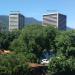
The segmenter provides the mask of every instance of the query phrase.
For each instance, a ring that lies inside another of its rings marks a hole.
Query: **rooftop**
[[[60,14],[66,16],[64,14],[57,12],[51,12],[53,13],[49,13],[42,16],[47,16],[56,14]]]

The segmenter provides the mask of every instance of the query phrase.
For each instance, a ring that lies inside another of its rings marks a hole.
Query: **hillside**
[[[32,17],[25,17],[25,23],[26,25],[33,24],[41,24],[41,21],[39,21]]]
[[[0,15],[0,24],[1,22],[3,26],[7,31],[8,29],[9,21],[9,17],[6,15]]]
[[[36,24],[42,24],[42,22],[35,19],[36,18],[30,17],[25,17],[25,25]],[[9,16],[5,15],[1,15],[0,17],[0,21],[4,26],[2,27],[6,27],[4,28],[8,29],[9,21]],[[71,30],[73,28],[67,27],[67,30]]]
[[[4,27],[8,28],[9,22],[9,16],[3,15],[1,15],[0,18],[0,24],[1,22],[3,26],[4,24],[3,28]],[[25,25],[29,24],[27,25],[32,24],[41,24],[41,21],[39,21],[35,19],[32,17],[25,17]]]

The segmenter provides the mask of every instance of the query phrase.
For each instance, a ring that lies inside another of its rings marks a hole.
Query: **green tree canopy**
[[[55,49],[55,42],[54,41],[57,31],[54,27],[50,26],[44,26],[36,25],[32,25],[30,26],[26,26],[22,31],[19,38],[12,42],[10,48],[13,50],[21,51],[30,52],[35,54],[39,57],[41,53],[42,53],[44,49],[49,50],[53,49],[54,51]]]
[[[15,39],[17,39],[20,34],[20,33],[19,29],[18,31],[8,32],[0,32],[0,49],[9,49],[9,46],[11,42]]]
[[[0,75],[29,75],[29,74],[28,63],[27,65],[26,60],[24,56],[22,55],[18,56],[17,54],[8,54],[4,55],[0,55]]]
[[[58,56],[60,57],[56,56],[58,57],[54,57],[50,63],[49,62],[48,70],[51,75],[75,75],[75,59],[71,58],[70,59],[66,59],[66,57],[64,56]]]
[[[62,32],[58,35],[57,35],[55,39],[57,52],[60,54],[61,53],[62,53],[67,56],[68,56],[68,51],[69,53],[72,49],[73,50],[72,53],[74,53],[74,48],[75,50],[74,46],[75,48],[75,30],[70,30],[72,31],[66,31]]]

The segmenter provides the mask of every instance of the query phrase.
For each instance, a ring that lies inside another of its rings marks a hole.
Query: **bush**
[[[28,65],[25,61],[25,59],[21,58],[24,56],[20,57],[22,56],[17,57],[19,56],[14,54],[12,55],[0,55],[0,75],[29,75],[29,74],[28,70],[29,72]]]
[[[75,59],[71,58],[67,59],[63,56],[59,56],[61,57],[54,57],[49,64],[48,69],[49,73],[53,75],[75,75]]]

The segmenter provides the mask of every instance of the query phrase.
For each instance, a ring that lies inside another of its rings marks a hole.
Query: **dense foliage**
[[[20,34],[20,30],[16,31],[10,32],[0,32],[0,49],[9,49],[10,44],[13,40],[18,38]]]
[[[69,31],[66,31],[62,32],[58,35],[56,36],[55,40],[56,44],[55,42],[57,48],[56,49],[59,54],[62,53],[63,55],[68,56],[69,56],[69,54],[74,56],[75,42],[75,31],[73,30]],[[59,52],[60,52],[61,53],[59,53]]]
[[[26,64],[30,62],[32,63],[36,63],[34,62],[38,63],[42,53],[46,50],[47,52],[54,51],[52,52],[56,55],[55,56],[51,58],[48,66],[48,70],[49,74],[56,75],[75,75],[75,30],[65,31],[60,31],[55,28],[51,26],[32,25],[28,26],[24,26],[26,27],[22,29],[22,31],[6,32],[7,33],[1,32],[0,33],[0,48],[1,50],[6,49],[8,50],[9,49],[12,51],[16,52],[13,54],[0,55],[0,75],[29,75],[29,71],[28,64]]]
[[[75,55],[75,30],[73,30],[69,31],[59,32],[61,33],[57,35],[55,39],[56,44],[55,42],[56,46],[57,53],[56,57],[52,58],[52,60],[50,61],[48,69],[49,69],[50,74],[55,75],[75,75],[75,57],[74,59]]]
[[[36,55],[37,58],[39,58],[41,54],[44,50],[44,49],[49,50],[55,50],[55,41],[54,41],[57,31],[54,27],[50,26],[44,27],[45,26],[34,25],[30,25],[32,26],[28,26],[23,29],[18,39],[16,39],[12,42],[10,47],[12,51],[13,50],[14,50],[18,52],[28,52],[29,53],[30,52]]]
[[[56,56],[58,57],[54,57],[51,62],[50,62],[48,67],[49,71],[50,74],[53,75],[75,75],[75,59],[74,58],[70,58],[68,59],[64,56],[58,56],[60,57]]]
[[[6,55],[0,55],[0,75],[29,75],[28,72],[29,74],[28,70],[29,72],[28,68],[28,64],[27,66],[25,59],[23,55],[20,56],[16,54],[10,54],[12,55],[8,54]]]

